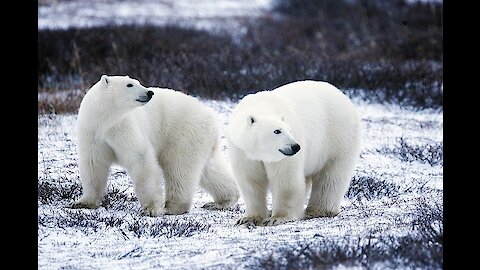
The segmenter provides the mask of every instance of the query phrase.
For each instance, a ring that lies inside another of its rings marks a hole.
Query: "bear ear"
[[[107,84],[109,83],[109,80],[107,75],[102,75],[101,79],[102,83]]]
[[[251,125],[254,123],[255,123],[256,120],[255,119],[253,116],[249,116],[248,119],[248,124]]]

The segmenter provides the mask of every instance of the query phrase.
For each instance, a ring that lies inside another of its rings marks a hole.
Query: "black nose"
[[[297,153],[301,148],[299,144],[295,144],[291,146],[291,148],[293,152],[293,153]]]
[[[149,91],[148,90],[147,95],[150,99],[154,94],[154,92],[152,91]]]

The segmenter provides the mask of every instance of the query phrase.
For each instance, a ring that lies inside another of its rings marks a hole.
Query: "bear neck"
[[[101,133],[107,130],[116,125],[125,119],[132,112],[131,108],[130,110],[124,109],[126,110],[113,109],[102,102],[101,103],[102,98],[94,98],[92,94],[89,99],[86,94],[82,103],[81,107],[79,111],[79,118],[81,118],[82,128],[91,130],[93,132],[97,133]]]

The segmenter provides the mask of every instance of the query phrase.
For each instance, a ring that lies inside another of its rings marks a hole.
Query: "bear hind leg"
[[[165,204],[164,206],[165,214],[177,215],[178,214],[183,214],[189,211],[191,207],[194,193],[199,183],[202,172],[202,163],[196,162],[183,162],[175,160],[170,160],[170,162],[164,166],[165,184]]]
[[[141,205],[143,214],[150,216],[158,216],[163,214],[163,190],[161,186],[161,182],[163,173],[161,168],[152,157],[146,160],[137,161],[134,166],[130,166],[129,172],[133,181],[136,195]]]
[[[238,201],[240,194],[239,189],[235,181],[232,173],[229,169],[227,164],[221,152],[215,149],[213,155],[207,163],[203,171],[200,183],[200,186],[205,190],[213,197],[214,201],[205,204],[201,207],[211,210],[219,210],[228,208],[234,205]]]

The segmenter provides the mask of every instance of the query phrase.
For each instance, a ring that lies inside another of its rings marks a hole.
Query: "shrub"
[[[364,199],[368,200],[379,199],[386,196],[391,197],[399,195],[399,186],[393,183],[367,176],[359,176],[355,175],[352,179],[348,190],[346,194],[346,197],[351,200],[355,199],[360,201]]]
[[[38,192],[38,199],[41,203],[48,204],[65,200],[71,200],[76,197],[80,196],[81,192],[81,185],[76,183],[72,184],[68,183],[65,184],[55,183],[44,181],[39,181],[37,190]]]
[[[157,219],[152,223],[151,223],[144,219],[135,218],[132,222],[128,222],[127,229],[132,232],[138,237],[147,236],[154,237],[163,236],[168,238],[175,237],[189,237],[197,233],[207,231],[210,229],[210,224],[200,222],[193,220],[184,221],[180,220]]]
[[[413,145],[402,137],[397,138],[397,144],[393,146],[385,146],[376,151],[382,154],[389,154],[393,155],[397,157],[401,160],[405,162],[410,162],[417,161],[423,163],[427,163],[432,166],[439,165],[443,165],[443,143],[435,143],[417,144]]]

